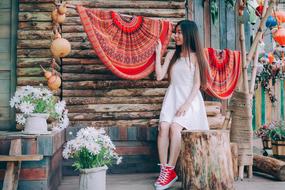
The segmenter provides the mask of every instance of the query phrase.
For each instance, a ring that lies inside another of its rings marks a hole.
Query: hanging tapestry
[[[145,77],[154,71],[155,49],[157,45],[157,41],[160,39],[162,46],[162,54],[166,51],[172,32],[172,25],[169,21],[156,20],[140,16],[123,16],[116,12],[97,9],[91,9],[80,6],[77,6],[77,10],[79,14],[86,33],[93,48],[100,59],[115,75],[122,78],[135,80],[140,79]]]
[[[210,73],[207,72],[207,88],[206,92],[210,95],[217,98],[222,99],[229,99],[232,94],[238,82],[239,77],[241,72],[241,59],[239,51],[234,51],[227,49],[221,50],[223,51],[218,51],[212,48],[205,48],[204,50],[210,69]]]

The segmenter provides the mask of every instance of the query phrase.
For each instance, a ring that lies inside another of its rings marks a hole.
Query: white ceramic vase
[[[103,166],[103,167],[92,168],[88,169],[81,169],[80,172],[80,183],[79,181],[80,188],[78,189],[83,190],[106,190],[106,172],[108,168],[107,166]]]
[[[49,116],[49,114],[41,113],[32,113],[34,114],[30,114],[26,121],[24,128],[24,133],[27,134],[47,134],[48,132],[47,124],[47,120]]]

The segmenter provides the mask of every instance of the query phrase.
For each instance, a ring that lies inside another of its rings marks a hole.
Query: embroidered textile
[[[210,69],[210,73],[206,72],[207,78],[207,88],[206,92],[210,95],[217,98],[222,99],[228,99],[232,94],[237,84],[241,71],[241,57],[239,51],[234,51],[227,49],[225,49],[220,52],[212,48],[205,48],[204,50]]]
[[[166,51],[172,32],[172,25],[169,21],[156,20],[140,16],[133,16],[131,17],[123,16],[116,12],[97,9],[91,9],[80,6],[76,6],[79,14],[85,31],[94,50],[103,63],[116,75],[122,78],[135,80],[140,79],[145,77],[154,71],[155,51],[158,39],[160,39],[162,43],[162,54]]]

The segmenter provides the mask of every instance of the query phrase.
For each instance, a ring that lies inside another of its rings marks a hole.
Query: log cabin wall
[[[71,42],[72,50],[70,54],[61,60],[62,77],[63,81],[61,95],[67,102],[69,110],[70,126],[67,130],[66,136],[67,140],[72,139],[79,129],[86,126],[104,127],[115,143],[119,152],[123,155],[123,163],[119,166],[113,166],[109,172],[117,173],[156,171],[158,161],[156,148],[157,124],[164,94],[168,85],[167,81],[156,81],[153,74],[142,80],[133,81],[120,79],[110,72],[100,61],[92,49],[81,24],[79,16],[74,9],[68,9],[67,17],[62,27],[62,36]],[[53,0],[19,0],[19,19],[17,75],[17,86],[47,84],[39,65],[48,66],[51,60],[51,55],[49,50],[52,34],[52,27],[50,14],[54,7]],[[237,45],[236,24],[236,16],[232,9],[227,9],[224,0],[219,1],[219,17],[215,25],[210,18],[209,0],[189,1],[189,16],[197,22],[203,43],[207,47],[236,49]],[[107,1],[66,1],[72,4],[82,4],[87,7],[116,10],[121,13],[139,15],[156,18],[168,19],[175,23],[180,20],[186,18],[185,4],[184,0],[161,1],[157,0],[136,1],[126,0],[109,0]],[[72,174],[71,161],[65,161],[64,174],[68,175]],[[170,48],[174,48],[174,42],[170,43]]]

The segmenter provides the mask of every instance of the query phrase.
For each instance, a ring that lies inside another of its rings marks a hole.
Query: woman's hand
[[[177,111],[175,115],[178,117],[183,116],[184,116],[189,109],[190,108],[190,104],[185,103],[185,104],[182,105]]]
[[[161,55],[162,45],[160,40],[158,40],[158,43],[155,50],[157,55],[161,56],[159,55]]]

